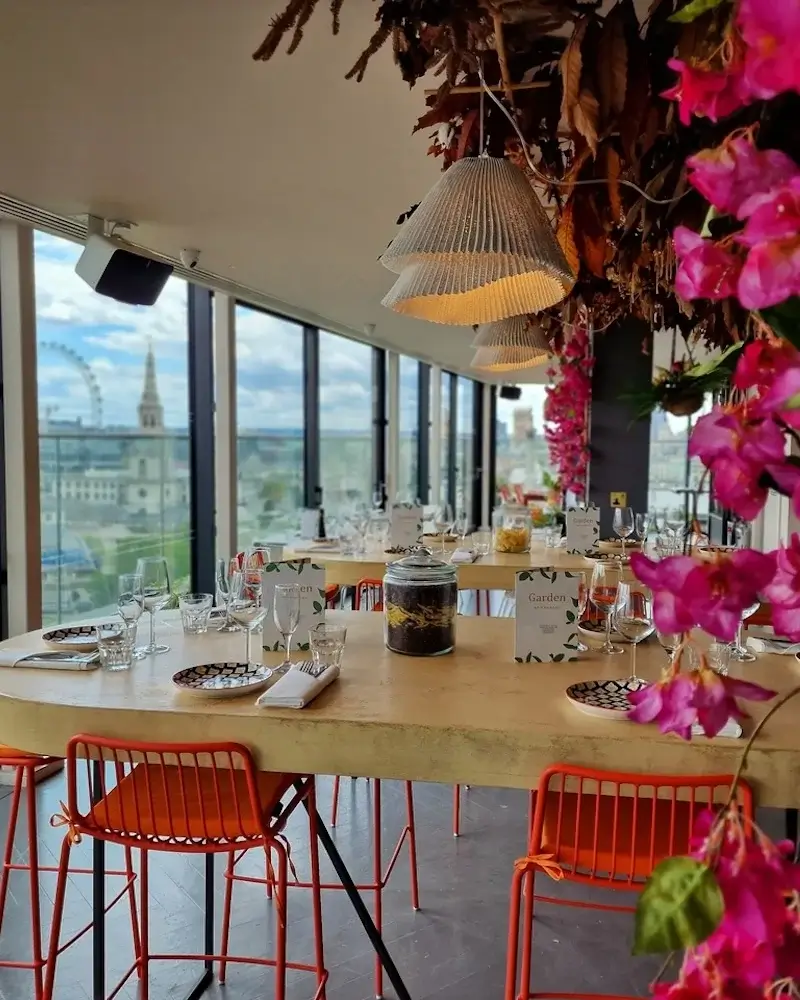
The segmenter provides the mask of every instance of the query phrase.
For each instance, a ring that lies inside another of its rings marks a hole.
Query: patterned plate
[[[270,680],[273,671],[263,664],[232,661],[199,665],[183,669],[174,674],[172,680],[177,688],[188,693],[209,698],[234,698],[262,690]]]
[[[620,552],[601,552],[585,553],[584,558],[589,564],[593,565],[599,562],[610,563],[615,563],[626,566],[629,562],[629,558],[626,546],[626,554],[624,560]]]
[[[119,622],[99,622],[93,624],[76,626],[60,627],[46,631],[42,635],[42,640],[51,648],[61,650],[68,650],[72,652],[89,652],[97,649],[96,634],[96,627],[112,628]]]
[[[641,679],[624,678],[615,680],[591,680],[577,683],[566,689],[566,697],[578,709],[589,715],[610,720],[625,720],[630,707],[627,697],[628,693],[636,691],[646,686],[647,682]]]

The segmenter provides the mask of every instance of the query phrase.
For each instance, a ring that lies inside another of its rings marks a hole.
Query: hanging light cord
[[[483,74],[482,67],[479,62],[477,69],[482,89],[481,98],[485,92],[488,96],[500,109],[511,124],[520,141],[525,158],[532,173],[542,182],[548,185],[571,187],[579,185],[606,184],[606,179],[588,179],[571,181],[557,180],[542,173],[533,162],[528,151],[528,144],[515,119],[502,102],[491,90],[487,85]],[[618,183],[634,190],[648,202],[657,205],[668,205],[679,201],[689,193],[689,189],[679,196],[667,199],[658,199],[651,196],[644,190],[633,182],[623,179],[619,179]]]

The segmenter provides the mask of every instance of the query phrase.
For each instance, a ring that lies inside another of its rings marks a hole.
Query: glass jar
[[[519,554],[528,552],[530,547],[531,529],[531,516],[527,507],[514,504],[502,504],[494,509],[492,516],[492,531],[494,552]]]
[[[384,597],[385,642],[388,649],[401,654],[416,656],[434,656],[450,653],[455,645],[455,627],[458,595],[456,567],[434,557],[428,548],[419,548],[410,555],[389,564],[383,581]]]

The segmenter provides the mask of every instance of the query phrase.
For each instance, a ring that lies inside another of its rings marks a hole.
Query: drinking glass
[[[631,643],[631,666],[630,681],[638,680],[636,672],[636,648],[639,643],[650,636],[655,629],[652,612],[652,597],[635,584],[623,583],[619,586],[620,596],[614,616],[615,629]]]
[[[589,589],[585,572],[578,572],[578,599],[577,616],[576,620],[579,626],[585,616],[587,608]],[[588,651],[589,647],[579,639],[577,646],[580,652]]]
[[[314,666],[321,671],[332,665],[340,666],[346,638],[346,626],[325,623],[321,623],[310,628],[309,635],[310,649]]]
[[[274,622],[284,641],[285,651],[284,661],[276,669],[278,674],[286,673],[291,667],[290,651],[292,638],[299,624],[300,608],[300,589],[298,585],[277,584],[275,588],[274,596],[273,613]]]
[[[634,515],[632,507],[617,507],[614,512],[613,521],[613,527],[616,534],[621,538],[622,544],[622,558],[625,559],[625,541],[634,532]]]
[[[620,597],[621,568],[618,564],[598,563],[593,569],[589,592],[589,601],[600,612],[606,616],[606,624],[605,641],[600,651],[608,655],[613,654],[620,654],[624,652],[621,647],[615,646],[610,642],[611,619],[612,615],[617,608]]]
[[[637,538],[644,543],[647,539],[649,528],[650,528],[651,520],[650,514],[646,513],[636,513],[635,518],[635,531]]]
[[[190,635],[202,634],[207,632],[213,600],[213,595],[204,593],[191,593],[180,597],[179,602],[180,614],[184,633]]]
[[[682,633],[669,633],[657,631],[657,636],[659,643],[667,654],[669,660],[671,661],[676,650],[682,642]]]
[[[491,543],[492,539],[491,532],[483,529],[473,533],[471,537],[471,544],[474,552],[478,557],[488,556],[491,550]]]
[[[260,598],[263,582],[263,569],[270,561],[270,553],[267,547],[255,544],[246,550],[243,561],[242,569],[245,574],[245,584],[250,596]]]
[[[756,657],[743,643],[743,633],[744,621],[753,615],[760,607],[760,601],[757,601],[747,608],[743,609],[738,627],[735,641],[731,646],[730,659],[742,662],[747,662],[754,661]]]
[[[118,579],[118,600],[117,605],[120,616],[126,623],[136,625],[144,611],[144,597],[142,587],[142,577],[137,573],[121,574]],[[133,659],[143,658],[146,654],[142,648],[136,648],[133,652]]]
[[[707,662],[711,668],[721,675],[727,675],[729,664],[731,657],[731,645],[719,642],[712,642],[709,646],[706,652]]]
[[[462,542],[467,532],[468,526],[468,519],[465,511],[461,510],[456,513],[453,523],[453,532]]]
[[[163,608],[169,602],[171,595],[169,572],[166,558],[155,556],[140,558],[137,563],[136,573],[142,578],[143,607],[150,614],[150,622],[149,643],[141,650],[144,655],[154,655],[169,652],[169,646],[164,644],[157,644],[155,640],[155,613]]]
[[[216,563],[216,580],[215,585],[217,602],[225,608],[225,621],[217,630],[224,633],[241,631],[240,627],[233,621],[230,614],[231,590],[230,584],[232,576],[239,571],[238,561],[234,558],[229,559],[219,558]]]
[[[229,586],[231,594],[228,605],[228,610],[231,617],[246,633],[246,663],[251,663],[251,634],[263,621],[266,615],[266,609],[262,605],[260,599],[260,593],[255,597],[249,595],[246,579],[246,574],[242,571],[236,571],[230,575]]]
[[[445,503],[437,506],[434,513],[433,522],[435,528],[437,532],[441,536],[442,550],[443,555],[445,551],[445,535],[450,530],[453,525],[453,518],[452,509],[449,504]]]
[[[137,621],[129,622],[123,621],[116,623],[110,623],[96,627],[96,636],[99,660],[102,667],[110,671],[119,671],[129,669],[132,662],[137,625]]]

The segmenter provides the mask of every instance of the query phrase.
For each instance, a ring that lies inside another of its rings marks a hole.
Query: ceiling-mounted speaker
[[[516,385],[502,385],[499,390],[499,397],[506,400],[517,401],[521,398],[522,392],[521,387]]]
[[[97,234],[88,236],[84,250],[76,264],[75,271],[91,287],[100,294],[130,305],[154,305],[174,269],[172,264],[152,257],[121,240]]]

